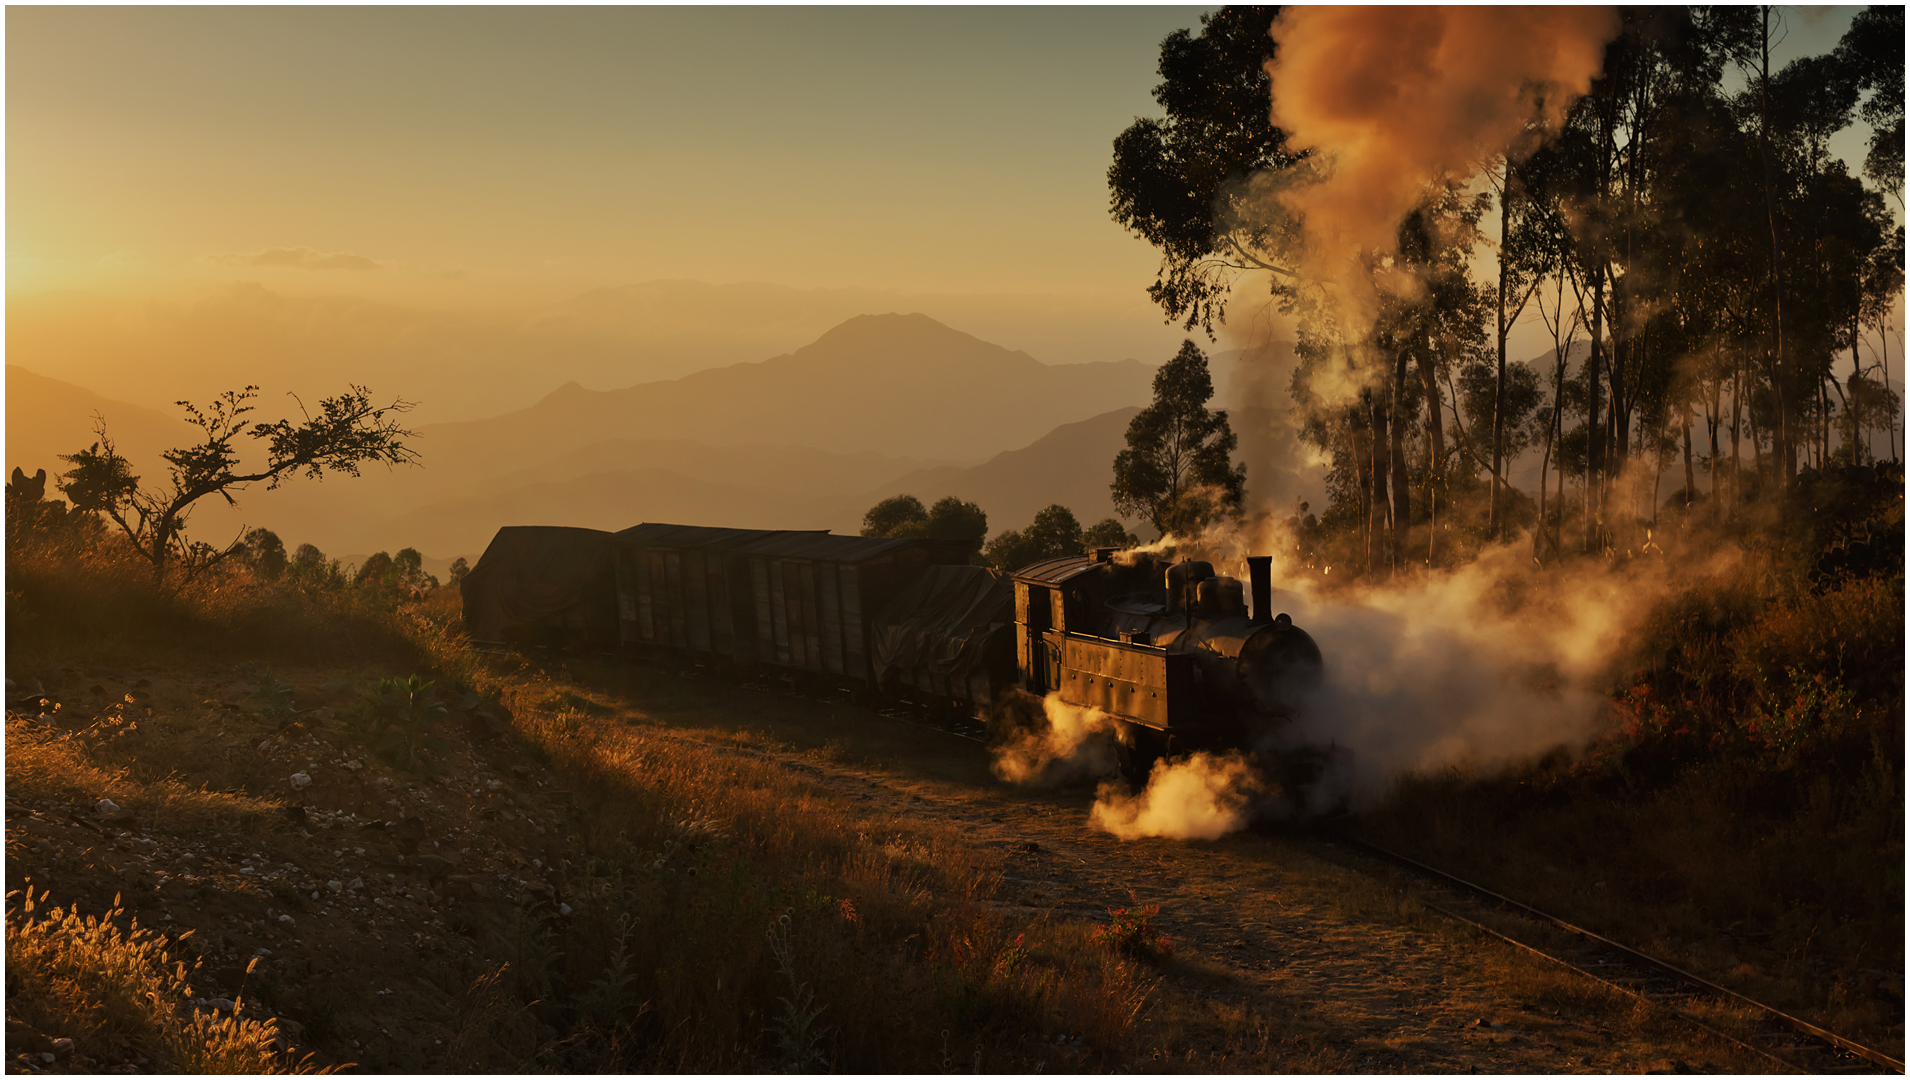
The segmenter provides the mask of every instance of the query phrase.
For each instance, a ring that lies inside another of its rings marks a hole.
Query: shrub
[[[1108,909],[1111,921],[1108,925],[1095,929],[1091,939],[1094,944],[1124,956],[1144,959],[1171,956],[1173,949],[1170,939],[1153,927],[1152,921],[1160,912],[1160,905],[1141,905],[1132,891],[1129,896],[1136,902],[1132,907]]]

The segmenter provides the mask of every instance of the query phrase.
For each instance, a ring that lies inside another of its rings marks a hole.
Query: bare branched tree
[[[235,494],[251,484],[265,482],[269,491],[299,473],[316,480],[329,471],[356,476],[364,463],[414,464],[419,456],[403,442],[415,433],[400,427],[397,418],[416,404],[399,398],[384,406],[373,405],[369,388],[352,383],[347,393],[322,400],[316,416],[306,412],[301,423],[286,419],[247,426],[243,418],[254,411],[255,386],[225,393],[203,410],[186,401],[177,402],[205,436],[198,444],[164,452],[170,475],[166,489],[144,490],[126,458],[119,454],[101,417],[95,417],[96,442],[87,449],[61,458],[75,467],[60,476],[59,485],[77,510],[99,514],[116,524],[162,582],[175,563],[188,579],[231,555],[243,542],[243,536],[224,548],[186,539],[184,532],[193,505],[212,494],[236,505]],[[246,472],[239,457],[240,437],[265,442],[267,456],[262,466]]]

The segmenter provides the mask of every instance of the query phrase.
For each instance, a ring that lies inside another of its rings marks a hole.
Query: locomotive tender
[[[515,527],[501,532],[461,585],[469,625],[479,640],[523,639],[526,630],[562,626],[628,653],[669,656],[715,667],[756,667],[834,682],[871,696],[905,696],[1034,720],[1050,693],[1071,706],[1098,709],[1119,721],[1131,766],[1143,774],[1154,757],[1184,749],[1265,750],[1321,675],[1319,648],[1285,614],[1273,615],[1268,557],[1249,558],[1252,609],[1242,583],[1200,560],[1171,563],[1145,555],[1122,557],[1113,549],[1041,561],[1010,574],[969,564],[961,547],[931,540],[838,536],[822,531],[752,530],[647,523],[613,534],[593,530]]]

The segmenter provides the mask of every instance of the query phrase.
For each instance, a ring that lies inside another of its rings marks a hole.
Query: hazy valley
[[[952,494],[982,505],[994,531],[1022,526],[1043,506],[1060,501],[1086,522],[1112,516],[1107,473],[1132,415],[1149,397],[1153,368],[1139,360],[1051,366],[915,314],[853,318],[790,354],[612,391],[592,391],[570,382],[527,407],[480,420],[419,425],[414,443],[422,465],[250,491],[237,507],[201,503],[192,521],[194,534],[211,542],[228,538],[244,526],[270,527],[290,544],[309,542],[334,555],[413,546],[435,561],[476,557],[501,524],[563,524],[613,529],[651,520],[758,527],[824,528],[853,533],[874,501],[905,491],[929,501]],[[140,475],[163,475],[159,452],[187,441],[194,431],[174,416],[9,365],[7,465],[61,472],[58,456],[90,444],[92,418],[99,414]],[[363,381],[409,398],[410,390],[368,373]],[[260,400],[258,418],[275,418],[282,405],[270,395]]]

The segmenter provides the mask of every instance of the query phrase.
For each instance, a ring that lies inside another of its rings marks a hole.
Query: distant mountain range
[[[29,476],[44,468],[51,478],[69,467],[58,455],[75,453],[95,442],[94,417],[103,417],[119,452],[133,463],[135,472],[142,476],[164,467],[159,453],[193,437],[198,431],[180,419],[149,408],[112,399],[73,384],[40,375],[10,363],[5,368],[7,399],[6,411],[5,468],[21,467]]]
[[[1150,396],[1153,368],[1135,361],[1050,366],[943,325],[927,316],[890,314],[851,318],[795,353],[609,392],[567,386],[527,408],[485,420],[421,426],[414,441],[425,466],[247,492],[236,509],[206,504],[195,513],[194,532],[215,541],[245,524],[270,526],[289,544],[312,542],[327,550],[361,551],[413,546],[435,557],[476,556],[500,525],[547,523],[619,528],[645,520],[856,530],[863,512],[882,496],[906,491],[930,502],[948,493],[979,502],[990,515],[992,531],[1025,526],[1039,507],[1061,501],[1087,523],[1109,515],[1108,474],[1129,418]],[[189,430],[180,422],[12,367],[8,368],[8,460],[46,461],[87,444],[90,411],[103,410],[124,451],[176,444]]]
[[[872,289],[797,289],[765,283],[657,280],[599,289],[558,301],[510,298],[449,308],[335,294],[301,295],[242,281],[167,296],[133,299],[66,290],[9,294],[6,333],[8,362],[152,407],[183,397],[198,401],[229,388],[257,383],[273,398],[290,390],[310,399],[354,382],[420,402],[419,423],[474,419],[524,407],[570,380],[598,390],[657,381],[786,352],[860,313],[927,311],[980,337],[1058,364],[1137,356],[1156,363],[1172,355],[1181,337],[1142,296],[934,295]]]
[[[435,452],[472,466],[490,468],[534,452],[541,455],[578,449],[612,432],[648,438],[686,438],[712,445],[770,443],[956,460],[974,459],[1036,438],[1057,424],[1148,400],[1154,369],[1135,360],[1051,366],[945,326],[923,314],[888,314],[851,318],[793,353],[612,391],[594,391],[569,383],[530,408],[484,420],[438,425],[428,429]]]

